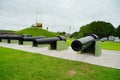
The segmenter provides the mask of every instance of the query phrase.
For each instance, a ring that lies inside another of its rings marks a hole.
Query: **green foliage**
[[[78,39],[84,36],[83,35],[81,32],[75,32],[69,37],[71,38]]]
[[[120,39],[120,24],[116,30],[116,37],[117,35]]]
[[[16,32],[19,34],[31,34],[33,36],[43,36],[50,37],[59,36],[59,34],[52,32],[50,32],[46,30],[39,28],[27,28],[25,29],[24,29],[20,31]]]
[[[66,32],[56,32],[60,35],[65,36]]]
[[[11,30],[0,30],[0,32],[15,32],[17,31]]]
[[[99,38],[106,37],[113,35],[114,31],[114,28],[112,24],[107,22],[101,21],[95,21],[91,23],[81,27],[80,30],[80,34],[83,36],[85,36],[89,34],[95,34],[99,36]]]
[[[72,38],[76,38],[79,32],[75,32],[69,36]]]
[[[84,36],[83,33],[80,32],[78,33],[76,38],[78,39]]]
[[[67,38],[66,42],[68,46],[71,46],[71,43],[75,40],[72,38]]]
[[[6,48],[0,47],[0,80],[105,80],[120,80],[120,69],[116,69],[99,66],[85,63],[81,62],[68,60],[51,57],[39,54],[35,54],[23,51]]]

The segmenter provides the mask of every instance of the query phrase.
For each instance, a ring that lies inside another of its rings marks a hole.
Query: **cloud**
[[[100,1],[93,0],[87,1],[89,0],[53,0],[55,1],[49,0],[26,0],[22,1],[18,0],[1,0],[0,7],[0,27],[1,27],[0,29],[13,29],[17,30],[19,26],[19,29],[22,29],[26,27],[30,26],[36,22],[36,12],[40,12],[37,15],[38,21],[42,22],[44,26],[43,28],[49,27],[47,28],[52,31],[64,31],[69,32],[69,26],[71,26],[71,32],[78,31],[80,27],[81,26],[89,23],[93,21],[101,20],[110,22],[116,27],[118,26],[120,21],[119,17],[120,12],[119,7],[119,0],[98,0]],[[42,13],[42,17],[41,15]]]

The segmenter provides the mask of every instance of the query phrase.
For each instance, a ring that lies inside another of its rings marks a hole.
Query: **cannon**
[[[78,51],[83,50],[88,47],[93,43],[94,43],[96,39],[98,39],[97,35],[93,34],[88,36],[87,36],[80,39],[76,40],[72,42],[71,46],[74,51]]]
[[[0,35],[0,42],[2,42],[2,39],[8,39],[8,36],[6,35]]]
[[[26,37],[21,37],[23,38],[19,41],[20,45],[23,44],[23,41],[32,41],[32,42],[36,39],[41,39],[46,37],[44,36],[38,36],[30,37],[24,36]]]
[[[58,51],[58,45],[59,47],[60,50],[63,50],[62,47],[64,47],[64,49],[67,49],[65,41],[66,41],[66,38],[63,36],[57,36],[59,37],[46,38],[39,39],[35,39],[33,42],[33,46],[36,47],[40,44],[50,44],[50,45],[49,49],[52,50],[53,49],[57,49]],[[61,49],[60,48],[61,47]]]
[[[75,40],[72,42],[71,46],[73,50],[79,52],[79,53],[86,52],[91,52],[91,53],[99,52],[99,54],[101,54],[100,49],[100,42],[98,40],[98,36],[94,34],[93,34],[86,36],[82,38]],[[96,52],[97,49],[99,50],[97,51]],[[99,49],[97,48],[99,47]],[[97,54],[98,53],[96,53],[96,54]]]
[[[2,39],[6,39],[7,41],[7,43],[11,43],[11,40],[18,40],[20,42],[18,44],[22,45],[23,43],[23,41],[32,41],[33,43],[34,39],[46,38],[44,37],[46,36],[37,36],[31,37],[31,35],[25,34],[23,35],[1,35],[0,38],[0,42],[2,42]]]

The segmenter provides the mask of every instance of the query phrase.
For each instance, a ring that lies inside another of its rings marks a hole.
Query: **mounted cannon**
[[[46,38],[43,36],[37,36],[31,37],[33,36],[25,34],[23,35],[1,35],[0,38],[0,42],[2,42],[2,39],[6,39],[7,41],[7,43],[11,43],[11,40],[18,40],[18,44],[22,45],[23,43],[23,41],[31,41],[32,42],[36,39]]]
[[[52,50],[54,49],[59,50],[63,50],[68,48],[65,42],[66,40],[67,39],[63,36],[59,36],[57,37],[47,38],[39,39],[35,39],[33,42],[33,46],[36,47],[40,44],[50,44],[49,49]]]
[[[101,53],[100,45],[100,41],[96,40],[98,39],[98,36],[94,34],[90,35],[89,35],[85,37],[79,39],[72,42],[71,46],[73,50],[79,52],[77,53],[88,52],[95,53],[96,56],[99,56]]]

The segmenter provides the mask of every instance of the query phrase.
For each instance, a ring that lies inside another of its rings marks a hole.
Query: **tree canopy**
[[[116,36],[120,37],[120,25],[119,25],[116,30]]]
[[[99,36],[99,38],[106,37],[113,35],[114,31],[114,28],[112,24],[108,22],[102,21],[95,21],[91,23],[81,27],[77,36],[77,38],[80,38],[81,36],[85,36],[89,34],[95,34]]]

